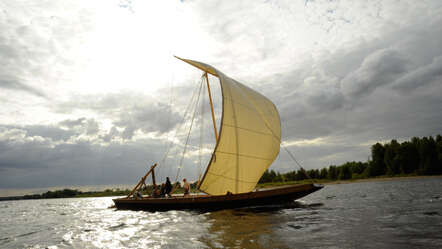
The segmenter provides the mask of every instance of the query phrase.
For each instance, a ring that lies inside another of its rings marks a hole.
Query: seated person
[[[159,198],[161,194],[160,190],[156,185],[152,192],[152,197],[155,198]]]
[[[162,198],[166,196],[166,188],[164,182],[161,186],[160,191],[160,197]]]
[[[137,191],[136,192],[134,197],[137,199],[143,198],[143,197],[140,191],[139,190]]]

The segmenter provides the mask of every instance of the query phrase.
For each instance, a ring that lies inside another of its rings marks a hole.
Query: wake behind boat
[[[256,185],[263,174],[270,166],[279,154],[281,142],[281,127],[279,114],[274,104],[265,96],[227,76],[210,65],[195,61],[176,57],[196,67],[204,72],[203,76],[206,80],[210,104],[216,142],[215,148],[205,172],[197,187],[204,195],[193,195],[185,197],[159,198],[136,196],[137,191],[143,186],[148,175],[152,174],[154,189],[156,189],[154,169],[158,164],[154,164],[127,197],[113,200],[118,209],[152,210],[191,209],[206,210],[252,206],[288,202],[305,196],[322,188],[320,185],[308,184],[261,190],[255,190]],[[218,77],[221,86],[222,98],[222,111],[219,135],[217,131],[209,83],[208,74]]]

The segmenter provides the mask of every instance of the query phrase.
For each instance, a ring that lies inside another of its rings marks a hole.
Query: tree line
[[[371,159],[366,162],[347,162],[341,165],[333,165],[320,169],[303,170],[305,169],[296,170],[282,174],[273,170],[267,170],[260,179],[259,183],[290,181],[298,181],[308,179],[344,180],[353,179],[358,179],[382,176],[409,175],[435,175],[442,174],[442,139],[441,135],[437,135],[435,139],[432,136],[419,138],[413,137],[411,140],[400,143],[395,140],[385,144],[377,143],[371,146]]]
[[[85,197],[95,197],[114,196],[118,196],[130,194],[130,190],[126,189],[127,190],[113,189],[107,189],[103,191],[91,191],[83,192],[79,190],[75,189],[66,189],[68,188],[62,190],[48,191],[44,193],[40,194],[35,194],[20,196],[0,197],[0,201],[11,200],[17,200],[40,199],[64,198]]]

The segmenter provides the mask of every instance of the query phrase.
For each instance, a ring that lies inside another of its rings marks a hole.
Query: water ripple
[[[123,211],[107,208],[113,204],[111,198],[98,198],[35,200],[5,202],[1,204],[0,223],[11,224],[8,228],[0,225],[0,247],[5,248],[442,248],[442,223],[440,191],[442,183],[439,179],[431,180],[330,185],[300,201],[285,205],[274,205],[204,213],[184,211],[155,212]]]

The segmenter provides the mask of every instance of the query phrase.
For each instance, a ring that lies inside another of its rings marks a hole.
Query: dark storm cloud
[[[11,137],[1,137],[0,144],[0,170],[2,171],[6,169],[17,169],[42,168],[47,167],[46,163],[51,161],[53,152],[51,148],[51,141],[43,139],[25,139],[26,135],[25,131],[14,129],[10,129],[8,134],[13,136]],[[5,128],[3,127],[2,131],[4,132]]]
[[[19,129],[11,127],[1,127],[0,132],[0,188],[21,188],[78,185],[121,184],[132,184],[138,180],[152,164],[162,158],[166,148],[166,143],[161,140],[152,139],[132,141],[127,141],[123,144],[112,142],[104,145],[87,140],[73,140],[68,142],[62,141],[55,142],[49,137],[34,136],[30,136],[25,129]],[[176,174],[176,163],[169,162],[156,172],[158,181],[163,181],[166,173],[170,176]],[[189,176],[193,170],[189,167],[181,171],[181,176]],[[119,135],[116,129],[111,129],[108,136]],[[184,158],[184,165],[191,165],[193,160]]]
[[[72,136],[75,135],[75,132],[71,130],[65,130],[58,127],[53,126],[49,125],[50,126],[44,125],[30,125],[26,126],[20,128],[24,130],[25,130],[28,136],[40,136],[46,138],[50,138],[54,141],[64,140],[64,141],[68,139]]]
[[[422,66],[398,79],[395,83],[394,89],[399,90],[404,93],[410,92],[417,88],[424,87],[429,84],[441,84],[442,80],[442,55],[433,59],[433,61],[429,64]]]
[[[140,178],[146,168],[152,164],[153,158],[161,158],[155,152],[160,144],[154,140],[122,144],[112,144],[103,146],[89,142],[64,143],[54,144],[47,140],[34,141],[27,139],[22,140],[18,139],[9,141],[3,140],[0,141],[0,188],[12,187],[16,188],[29,187],[44,187],[51,186],[113,184],[114,183],[132,183]]]
[[[406,71],[407,67],[406,68],[407,61],[396,51],[388,49],[383,49],[370,54],[366,57],[359,68],[354,71],[349,73],[341,82],[342,91],[347,95],[353,97],[359,97],[370,94],[377,88],[393,82],[399,76]]]

